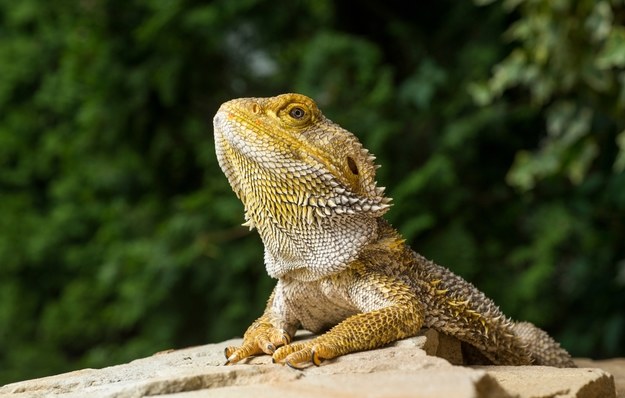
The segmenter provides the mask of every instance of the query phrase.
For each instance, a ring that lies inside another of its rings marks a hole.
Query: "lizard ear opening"
[[[349,169],[354,175],[358,175],[359,173],[358,167],[356,163],[352,157],[348,156],[347,157],[347,164]]]

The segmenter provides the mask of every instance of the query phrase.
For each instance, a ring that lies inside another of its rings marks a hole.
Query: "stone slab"
[[[241,339],[161,353],[125,364],[99,369],[86,369],[54,376],[9,384],[0,388],[0,398],[83,398],[136,398],[154,395],[171,398],[233,397],[250,396],[257,398],[287,396],[310,397],[330,396],[339,397],[507,398],[512,397],[532,398],[545,397],[615,397],[614,381],[611,375],[600,369],[559,369],[547,367],[504,367],[492,366],[472,367],[454,366],[448,360],[431,355],[440,355],[456,363],[462,362],[458,341],[447,336],[439,336],[435,331],[426,331],[421,335],[400,341],[381,349],[351,354],[323,363],[320,367],[311,366],[302,371],[272,363],[268,356],[255,357],[241,364],[224,366],[223,350],[226,346],[241,344]],[[614,368],[621,369],[622,363],[613,363]],[[301,334],[298,338],[310,338],[310,334]]]

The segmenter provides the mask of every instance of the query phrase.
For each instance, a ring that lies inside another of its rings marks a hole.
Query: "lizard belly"
[[[274,307],[281,316],[285,316],[300,324],[305,329],[317,333],[322,332],[339,323],[350,316],[360,312],[350,301],[345,288],[338,286],[327,278],[312,282],[305,282],[293,280],[288,281],[281,279],[278,284],[279,291],[274,302]]]

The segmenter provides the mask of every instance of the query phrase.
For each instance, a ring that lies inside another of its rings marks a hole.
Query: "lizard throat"
[[[271,190],[252,189],[253,184],[257,186],[259,182],[246,173],[237,177],[242,187],[241,198],[245,207],[245,227],[256,228],[263,242],[265,250],[265,263],[268,274],[275,278],[289,277],[297,280],[310,281],[322,278],[344,270],[372,240],[377,238],[378,219],[367,212],[339,212],[320,196],[314,200],[297,200],[290,192],[306,191],[304,189],[298,190],[296,186],[280,195]],[[299,182],[295,179],[288,181],[292,186]],[[251,173],[257,177],[263,172]]]
[[[265,264],[268,274],[275,278],[289,277],[296,280],[309,281],[320,279],[341,271],[348,267],[350,263],[356,259],[363,248],[377,238],[377,219],[362,215],[354,215],[337,218],[324,218],[313,224],[300,223],[286,228],[276,223],[269,223],[259,226],[258,230],[265,247]]]

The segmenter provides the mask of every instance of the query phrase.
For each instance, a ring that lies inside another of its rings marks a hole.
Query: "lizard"
[[[569,353],[544,331],[528,322],[516,322],[504,315],[491,299],[460,276],[413,251],[398,232],[383,217],[391,205],[391,199],[385,196],[385,188],[377,184],[375,158],[352,133],[325,117],[312,98],[299,94],[289,93],[267,98],[238,98],[223,103],[213,118],[215,149],[218,163],[244,207],[245,226],[257,230],[264,245],[264,263],[269,276],[278,280],[264,312],[244,333],[242,346],[225,348],[226,364],[233,364],[255,355],[271,354],[273,362],[285,364],[298,369],[353,352],[374,349],[417,334],[424,326],[457,338],[495,365],[545,365],[563,367],[575,367]],[[297,342],[292,339],[300,327],[319,335],[311,340]]]

